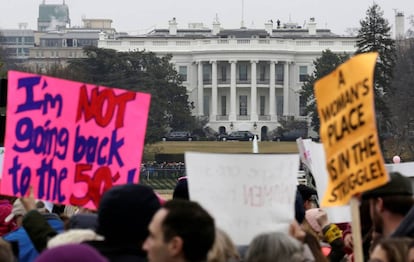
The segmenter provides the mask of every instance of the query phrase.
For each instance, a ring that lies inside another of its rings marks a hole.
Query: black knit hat
[[[313,195],[317,195],[317,191],[315,189],[303,184],[299,184],[297,187],[297,189],[302,197],[303,201],[309,200],[311,199]]]
[[[390,175],[390,181],[384,185],[371,190],[367,191],[362,194],[362,197],[364,200],[377,197],[388,196],[413,196],[413,191],[411,182],[409,178],[404,176],[398,172],[393,172],[388,175]]]
[[[159,201],[152,188],[144,185],[134,184],[125,184],[127,185],[115,186],[105,192],[100,202],[98,210],[98,233],[104,236],[106,241],[115,242],[119,244],[126,243],[139,243],[144,241],[148,235],[148,226],[153,216],[160,207]]]

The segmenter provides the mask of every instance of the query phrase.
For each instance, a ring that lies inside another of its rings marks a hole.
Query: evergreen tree
[[[179,75],[171,62],[171,54],[160,58],[153,53],[140,51],[120,52],[110,49],[103,49],[95,47],[85,47],[84,50],[88,58],[70,60],[68,66],[64,68],[56,67],[49,70],[46,74],[67,79],[99,85],[105,86],[122,88],[133,91],[139,91],[151,94],[151,102],[146,134],[146,143],[153,143],[159,141],[168,129],[185,130],[193,130],[195,121],[191,113],[191,107],[189,103],[186,89],[183,85]]]
[[[406,161],[410,160],[413,161],[414,157],[414,117],[411,110],[407,110],[414,104],[414,89],[412,88],[414,85],[414,39],[407,39],[405,40],[397,41],[397,56],[396,65],[394,69],[394,78],[391,85],[395,88],[395,94],[390,97],[390,109],[392,114],[393,130],[394,138],[388,146],[383,148],[390,152],[389,157],[397,154]]]
[[[316,100],[314,93],[314,85],[316,81],[332,72],[335,68],[344,62],[348,57],[346,54],[340,55],[334,53],[328,49],[322,52],[322,56],[313,61],[314,69],[313,73],[308,78],[304,83],[300,92],[302,100],[306,101],[306,114],[311,117],[311,126],[315,132],[319,133],[320,122],[317,109]]]
[[[391,29],[387,20],[383,16],[383,12],[379,6],[375,3],[370,7],[368,8],[365,19],[360,21],[361,27],[358,34],[357,49],[356,54],[375,51],[379,53],[379,58],[377,61],[374,73],[374,82],[375,104],[377,119],[378,129],[380,133],[385,132],[390,119],[389,107],[387,106],[386,95],[389,96],[393,95],[395,91],[392,87],[391,83],[393,76],[393,69],[395,65],[396,55],[395,42],[391,37],[390,33]]]

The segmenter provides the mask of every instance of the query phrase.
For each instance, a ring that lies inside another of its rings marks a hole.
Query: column
[[[217,101],[218,97],[217,75],[217,61],[215,60],[211,60],[210,62],[212,65],[212,107],[211,112],[210,121],[216,121],[217,111]]]
[[[203,70],[202,61],[197,61],[198,69],[198,103],[197,101],[198,107],[198,114],[199,116],[203,116],[204,114],[203,110],[204,108],[203,101],[204,101],[203,82]]]
[[[237,61],[236,60],[232,60],[230,61],[231,65],[231,72],[230,91],[230,104],[229,121],[236,121],[236,94],[236,65]]]
[[[289,67],[290,61],[285,61],[284,68],[284,76],[283,95],[283,115],[285,116],[289,114],[289,74]]]
[[[251,101],[250,116],[250,120],[252,121],[256,121],[258,120],[257,109],[257,66],[258,60],[251,60],[251,98],[250,103]]]
[[[276,102],[275,83],[275,64],[278,62],[274,60],[271,60],[270,63],[270,69],[269,74],[270,78],[269,91],[269,111],[270,119],[271,121],[275,121],[277,120],[276,107]]]

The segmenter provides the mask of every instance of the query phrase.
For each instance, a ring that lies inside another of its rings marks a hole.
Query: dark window
[[[263,115],[261,116],[265,115],[265,103],[266,97],[264,96],[260,96],[260,115]]]
[[[181,77],[182,81],[187,81],[187,66],[179,66],[179,72],[178,72]]]
[[[226,65],[222,65],[221,68],[221,79],[222,81],[226,81],[227,79],[227,69]]]
[[[247,116],[247,96],[242,95],[242,96],[239,97],[239,112],[241,116]]]
[[[248,80],[247,79],[248,73],[247,73],[248,71],[247,64],[240,64],[239,67],[239,80],[244,81]]]
[[[308,71],[307,66],[299,66],[299,81],[301,82],[305,82],[308,78]]]
[[[222,116],[223,116],[227,115],[226,106],[226,96],[221,96],[221,112]]]
[[[284,65],[280,64],[276,64],[275,69],[275,79],[277,84],[283,84],[284,78]]]

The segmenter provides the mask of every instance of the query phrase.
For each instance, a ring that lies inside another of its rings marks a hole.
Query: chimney
[[[313,17],[311,17],[307,25],[308,29],[309,35],[316,35],[316,25],[315,18]]]
[[[265,25],[265,30],[271,37],[273,30],[273,22],[274,21],[270,20],[266,22]]]
[[[216,35],[220,33],[220,25],[221,25],[218,18],[217,13],[216,16],[213,22],[213,26],[212,33],[214,35]]]
[[[177,35],[177,24],[176,19],[174,16],[173,19],[169,21],[169,34],[172,35]]]
[[[398,10],[395,14],[395,39],[404,39],[405,35],[404,20],[404,16],[403,12],[398,12]]]

